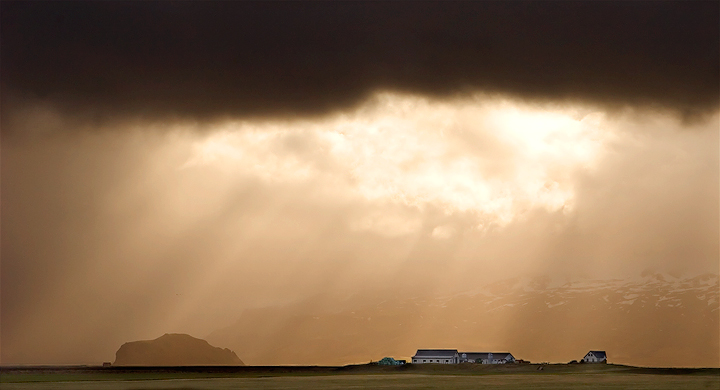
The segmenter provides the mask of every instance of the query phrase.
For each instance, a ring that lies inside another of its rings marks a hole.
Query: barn
[[[459,363],[459,357],[457,349],[419,349],[412,358],[412,364],[425,364],[429,363],[444,364],[455,364]]]

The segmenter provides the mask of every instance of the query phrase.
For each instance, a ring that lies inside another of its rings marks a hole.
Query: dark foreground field
[[[140,390],[159,389],[346,389],[350,388],[391,389],[477,389],[481,388],[504,389],[677,389],[720,389],[720,369],[685,369],[645,368],[611,365],[558,365],[542,365],[543,370],[538,370],[539,365],[484,366],[480,365],[411,365],[395,367],[384,367],[369,365],[333,367],[114,367],[7,367],[0,369],[0,381],[2,389],[105,389],[109,390],[132,389]]]

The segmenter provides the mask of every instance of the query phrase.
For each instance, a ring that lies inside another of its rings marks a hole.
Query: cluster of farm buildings
[[[525,362],[521,360],[516,360],[514,356],[508,352],[460,352],[456,349],[419,349],[410,361],[414,364],[458,364],[465,363],[488,364],[503,364]],[[605,351],[589,351],[581,360],[582,363],[607,363],[607,357]],[[392,365],[405,364],[405,360],[397,360],[387,357],[377,363],[383,365]]]

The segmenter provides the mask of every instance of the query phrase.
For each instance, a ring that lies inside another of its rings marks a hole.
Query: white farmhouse
[[[607,359],[606,352],[604,351],[589,351],[582,360],[582,362],[587,363],[607,363]]]
[[[419,349],[412,358],[412,364],[425,364],[429,363],[444,364],[455,364],[459,363],[459,357],[457,349]]]
[[[459,362],[464,363],[497,364],[515,363],[515,359],[511,353],[505,352],[498,353],[488,352],[459,352]]]

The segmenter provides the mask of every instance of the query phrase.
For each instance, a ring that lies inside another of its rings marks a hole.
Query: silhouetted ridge
[[[245,365],[234,352],[226,348],[213,347],[207,341],[195,338],[186,334],[166,334],[154,340],[135,341],[123,344],[116,353],[115,365],[150,366],[177,366],[200,365]]]

